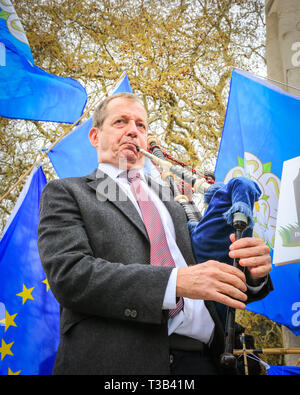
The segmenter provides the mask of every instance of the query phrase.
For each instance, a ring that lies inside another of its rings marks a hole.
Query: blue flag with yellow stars
[[[36,66],[34,62],[29,44],[21,23],[10,0],[0,1],[0,115],[8,118],[69,123],[75,123],[80,117],[86,104],[87,99],[87,95],[86,91],[80,83],[70,78],[56,76],[48,73]]]
[[[41,167],[33,170],[26,183],[4,230],[0,245],[0,375],[42,375],[51,374],[59,340],[59,306],[51,291],[40,261],[37,244],[37,232],[39,217],[39,202],[42,191],[46,184],[46,180]]]
[[[283,162],[293,158],[299,156],[299,147],[300,125],[299,121],[300,105],[300,97],[288,93],[274,85],[249,73],[239,70],[232,71],[229,97],[224,125],[215,172],[216,180],[226,183],[234,177],[246,177],[256,182],[261,191],[261,195],[254,205],[253,215],[254,221],[253,235],[264,240],[270,249],[272,258],[274,246],[277,212],[281,181]],[[273,266],[270,274],[274,288],[263,300],[247,304],[247,310],[261,314],[276,322],[286,326],[296,335],[300,335],[300,262],[281,266]]]

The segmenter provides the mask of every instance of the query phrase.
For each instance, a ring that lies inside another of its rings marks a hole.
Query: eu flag
[[[294,366],[282,366],[270,365],[267,370],[267,375],[300,375],[300,367]]]
[[[92,128],[92,117],[76,128],[66,136],[57,144],[53,148],[48,154],[52,164],[59,178],[82,176],[89,174],[98,166],[97,154],[95,149],[91,144],[88,137],[90,129]],[[126,73],[123,78],[119,81],[110,94],[111,95],[118,93],[125,92],[133,93]]]
[[[26,183],[5,228],[0,244],[0,375],[8,375],[19,374],[24,375],[51,374],[59,340],[59,306],[50,289],[40,261],[37,244],[37,232],[39,216],[39,202],[42,191],[46,184],[46,180],[41,167],[33,170]]]
[[[299,122],[300,104],[300,98],[285,92],[279,88],[261,79],[240,70],[234,70],[232,73],[230,90],[224,126],[215,170],[216,180],[226,182],[230,179],[237,176],[245,176],[255,181],[259,186],[262,192],[261,196],[254,209],[254,236],[263,238],[271,250],[271,256],[274,246],[277,210],[283,162],[299,155],[299,144],[300,126]],[[251,303],[246,307],[250,311],[264,315],[270,319],[286,326],[296,335],[300,334],[300,263],[273,267],[271,273],[274,289],[270,294],[261,301]]]
[[[72,79],[52,75],[37,67],[34,63],[28,41],[19,19],[15,12],[10,0],[0,2],[0,115],[9,118],[68,123],[73,123],[80,118],[84,109],[87,99],[87,95],[85,90],[80,83]]]

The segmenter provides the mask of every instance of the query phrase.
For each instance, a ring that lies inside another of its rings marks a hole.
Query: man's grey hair
[[[91,125],[95,128],[101,128],[105,119],[107,115],[107,107],[110,102],[115,99],[119,98],[123,98],[131,100],[136,102],[140,104],[144,107],[144,105],[142,101],[135,94],[129,93],[118,93],[116,94],[108,97],[99,104],[96,108],[94,112],[93,119],[93,125]]]

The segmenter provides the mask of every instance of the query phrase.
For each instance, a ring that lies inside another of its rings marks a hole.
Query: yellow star
[[[21,371],[21,370],[16,372],[12,372],[12,371],[9,367],[8,370],[8,375],[19,375]]]
[[[46,291],[48,292],[50,287],[48,282],[47,278],[43,281],[41,282],[45,284],[46,284]]]
[[[12,356],[14,355],[11,351],[10,349],[14,343],[15,342],[9,343],[11,344],[6,344],[4,340],[2,338],[2,346],[0,348],[1,357],[1,361],[3,360],[6,355],[10,355]]]
[[[15,317],[17,316],[17,314],[11,315],[10,316],[7,310],[6,312],[6,316],[4,321],[5,325],[5,333],[9,327],[12,326],[17,327],[17,326],[14,321]]]
[[[24,306],[24,304],[27,300],[28,299],[34,300],[33,296],[31,294],[32,290],[33,292],[34,287],[33,287],[29,289],[28,290],[24,284],[23,285],[23,291],[20,293],[16,295],[22,297],[23,301],[22,303]]]

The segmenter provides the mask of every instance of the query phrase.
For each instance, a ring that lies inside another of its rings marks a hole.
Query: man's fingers
[[[238,257],[240,266],[247,267],[249,270],[253,278],[261,278],[266,276],[271,271],[272,267],[271,262],[271,258],[269,252],[269,248],[262,239],[249,237],[236,240],[234,235],[229,235],[232,242],[230,249],[229,256],[234,259]]]
[[[265,247],[264,250],[269,253],[269,248],[268,248],[263,240],[259,238],[253,237],[243,237],[238,240],[236,240],[235,235],[231,233],[230,238],[231,242],[232,240],[232,244],[230,246],[230,251],[234,250],[252,247],[256,247],[260,246],[261,247]]]
[[[225,283],[221,283],[218,288],[218,292],[224,295],[226,295],[233,299],[238,300],[244,302],[246,302],[247,298],[246,294],[240,290],[236,288],[235,287]]]
[[[268,264],[257,266],[248,267],[248,271],[249,270],[251,275],[254,279],[257,278],[261,278],[267,276],[272,269],[272,267],[271,263],[268,263]]]
[[[245,293],[247,289],[246,284],[246,279],[244,273],[238,269],[227,264],[215,261],[208,261],[201,264],[178,269],[176,289],[177,296],[187,297],[193,299],[213,300],[227,305],[234,308],[244,309],[247,298]]]
[[[222,294],[218,294],[213,300],[233,308],[236,309],[244,310],[246,306],[243,302],[231,298],[226,295]]]
[[[242,266],[246,266],[249,268],[261,266],[270,268],[271,266],[271,257],[263,255],[264,256],[255,256],[248,258],[243,258],[239,260],[239,264]]]
[[[227,264],[218,262],[216,262],[220,265],[217,267],[218,271],[219,279],[224,282],[228,282],[233,285],[234,285],[240,289],[246,291],[246,278],[244,273],[239,269]]]
[[[244,273],[241,270],[237,269],[238,272],[229,272],[223,271],[225,272],[219,272],[216,276],[216,280],[218,280],[221,284],[225,286],[226,285],[233,287],[238,290],[245,292],[247,291],[246,281]],[[233,295],[233,297],[237,297],[235,296]]]
[[[241,259],[251,257],[263,256],[265,257],[269,254],[269,250],[267,246],[254,246],[256,247],[252,247],[241,249],[230,250],[229,255],[232,258],[237,258]]]
[[[247,299],[247,295],[242,291],[229,283],[222,282],[215,279],[206,290],[205,295],[205,300],[213,300],[215,301],[237,309],[245,309],[245,303]],[[232,281],[232,279],[228,280],[228,281]]]
[[[230,249],[229,256],[232,258],[241,258],[239,259],[258,256],[265,256],[269,255],[269,248],[261,239],[253,238],[242,238],[230,244]]]

